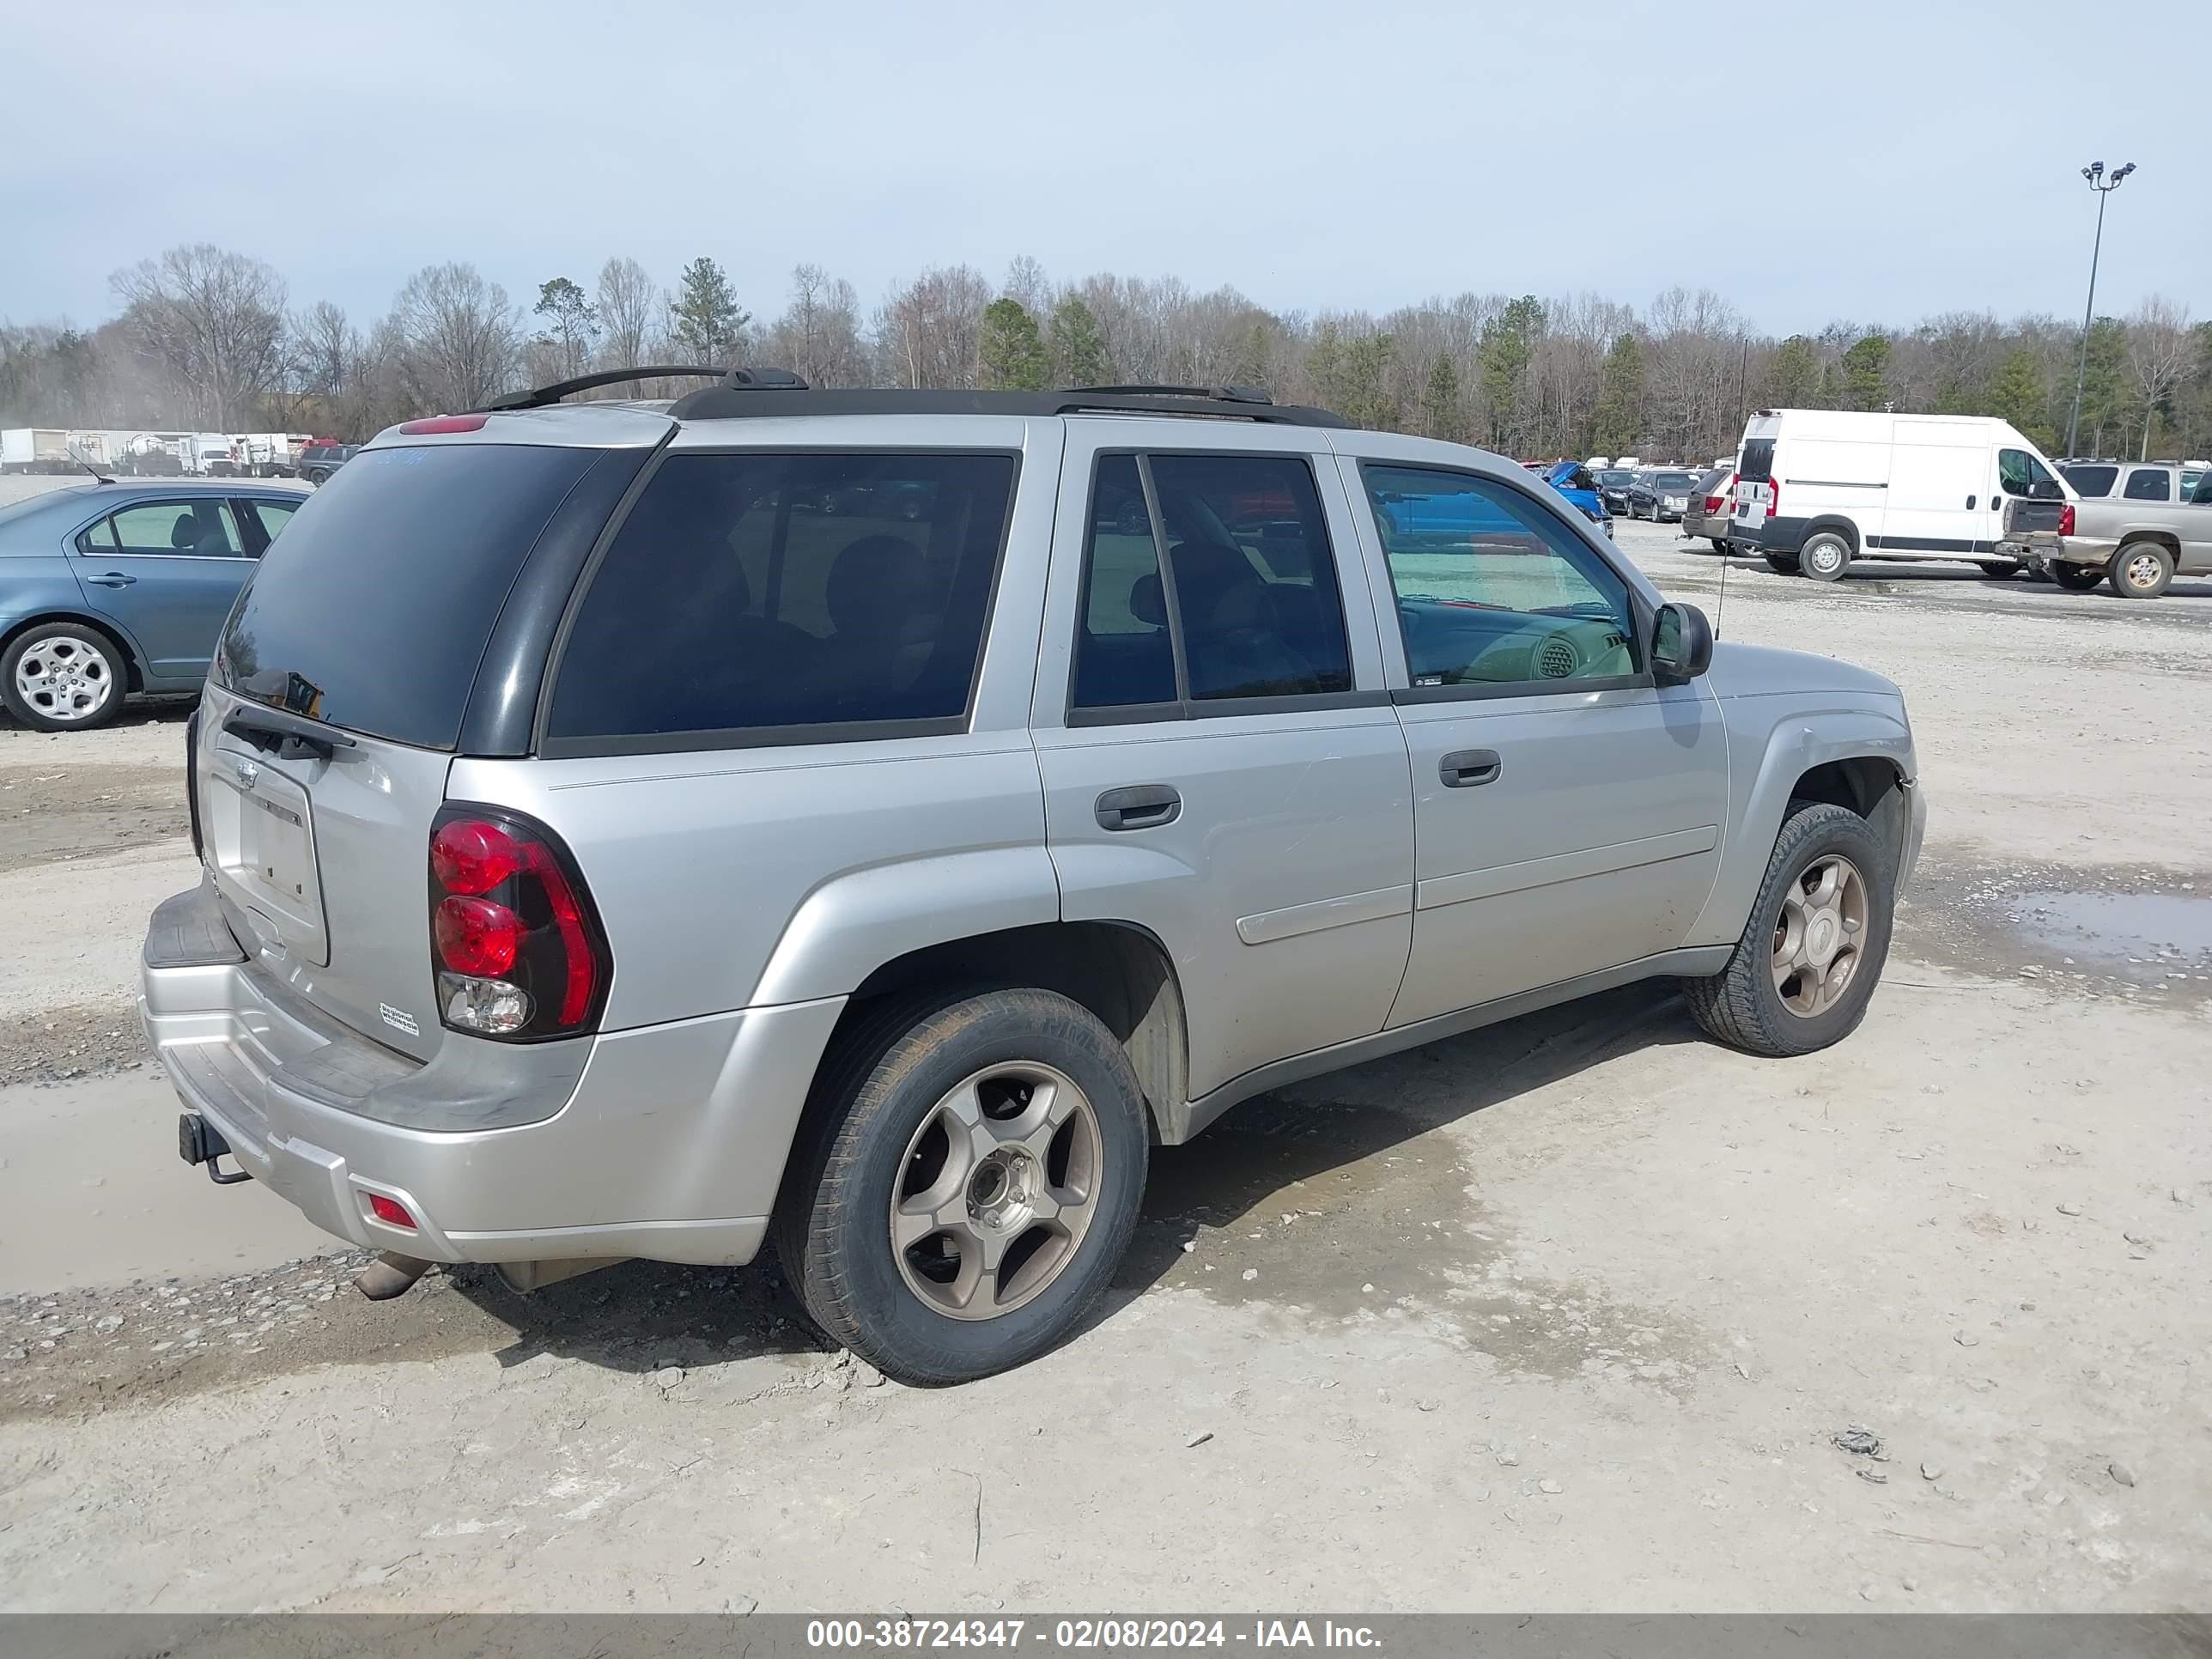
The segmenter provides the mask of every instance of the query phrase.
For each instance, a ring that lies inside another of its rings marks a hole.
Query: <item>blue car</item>
[[[1600,484],[1586,467],[1578,462],[1563,460],[1543,471],[1544,480],[1610,537],[1613,532],[1613,517],[1605,502]]]
[[[219,632],[256,561],[310,494],[293,487],[181,480],[119,483],[102,479],[36,495],[0,508],[0,699],[15,720],[40,731],[82,730],[103,725],[118,716],[126,694],[195,692],[205,677]]]

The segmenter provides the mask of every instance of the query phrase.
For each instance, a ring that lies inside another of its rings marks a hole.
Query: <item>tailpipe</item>
[[[381,1301],[397,1297],[410,1289],[432,1265],[429,1261],[392,1252],[383,1252],[354,1279],[356,1288],[368,1299]]]

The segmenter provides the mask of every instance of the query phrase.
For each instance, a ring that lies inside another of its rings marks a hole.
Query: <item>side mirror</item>
[[[1656,677],[1662,683],[1683,683],[1704,674],[1710,666],[1714,641],[1711,625],[1704,613],[1695,605],[1668,604],[1659,608],[1653,632],[1652,664]]]
[[[2028,491],[2029,499],[2042,501],[2057,501],[2064,499],[2062,487],[2056,481],[2048,479],[2039,479],[2031,483]]]

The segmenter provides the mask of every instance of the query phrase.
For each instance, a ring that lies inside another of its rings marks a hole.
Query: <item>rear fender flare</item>
[[[957,853],[872,866],[842,873],[813,890],[797,908],[766,964],[749,1002],[756,1006],[848,996],[881,965],[915,951],[983,933],[1060,921],[1060,891],[1051,858],[1042,844]]]
[[[1769,733],[1761,762],[1740,807],[1735,810],[1716,883],[1686,942],[1692,945],[1729,944],[1741,936],[1797,782],[1811,769],[1832,762],[1866,757],[1886,759],[1908,783],[1912,778],[1912,744],[1910,732],[1900,714],[1858,707],[1791,716]]]

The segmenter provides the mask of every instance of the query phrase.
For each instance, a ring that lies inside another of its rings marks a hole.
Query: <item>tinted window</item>
[[[1364,473],[1396,596],[1413,685],[1418,687],[1611,678],[1638,672],[1627,586],[1595,551],[1536,502],[1506,487],[1471,475],[1370,465]]]
[[[2060,471],[2079,495],[2087,498],[2103,497],[2110,494],[2117,480],[2118,470],[2115,465],[2075,465],[2062,467]]]
[[[258,499],[248,504],[260,523],[267,540],[273,541],[289,522],[299,504]]]
[[[191,500],[143,503],[118,511],[109,520],[118,550],[126,555],[196,555],[206,556],[243,556],[244,548],[229,503],[212,497]]]
[[[1087,538],[1085,587],[1075,646],[1073,707],[1095,708],[1172,702],[1178,698],[1176,669],[1157,550],[1135,457],[1124,455],[1101,458],[1094,483]]]
[[[1726,469],[1711,469],[1702,473],[1698,478],[1696,488],[1698,493],[1707,495],[1713,493],[1728,476]]]
[[[2161,468],[2138,468],[2130,472],[2124,491],[2124,499],[2165,501],[2171,499],[2171,475]]]
[[[1345,624],[1334,558],[1311,469],[1303,459],[1161,454],[1148,459],[1171,579],[1189,697],[1196,701],[1341,692],[1352,688]]]
[[[2212,505],[2212,471],[2200,477],[2191,499],[2192,504]]]
[[[1765,482],[1771,480],[1775,440],[1770,438],[1748,439],[1744,442],[1738,468],[1739,479],[1747,482]]]
[[[666,457],[623,525],[580,609],[557,674],[548,731],[553,739],[635,738],[963,719],[974,683],[1017,470],[1010,455],[864,453],[810,455],[675,453]],[[647,641],[653,671],[641,673],[640,644]]]
[[[2029,495],[2032,486],[2037,483],[2056,483],[2049,471],[2033,457],[2018,449],[2007,448],[2000,450],[1998,457],[2000,483],[2005,493],[2023,497]]]
[[[226,629],[213,673],[219,683],[241,694],[356,730],[427,748],[453,747],[478,664],[504,599],[544,524],[600,453],[587,449],[470,444],[380,450],[362,454],[306,502],[260,564]]]
[[[1670,491],[1686,491],[1693,486],[1695,481],[1690,474],[1680,471],[1657,473],[1653,480],[1656,488]]]

